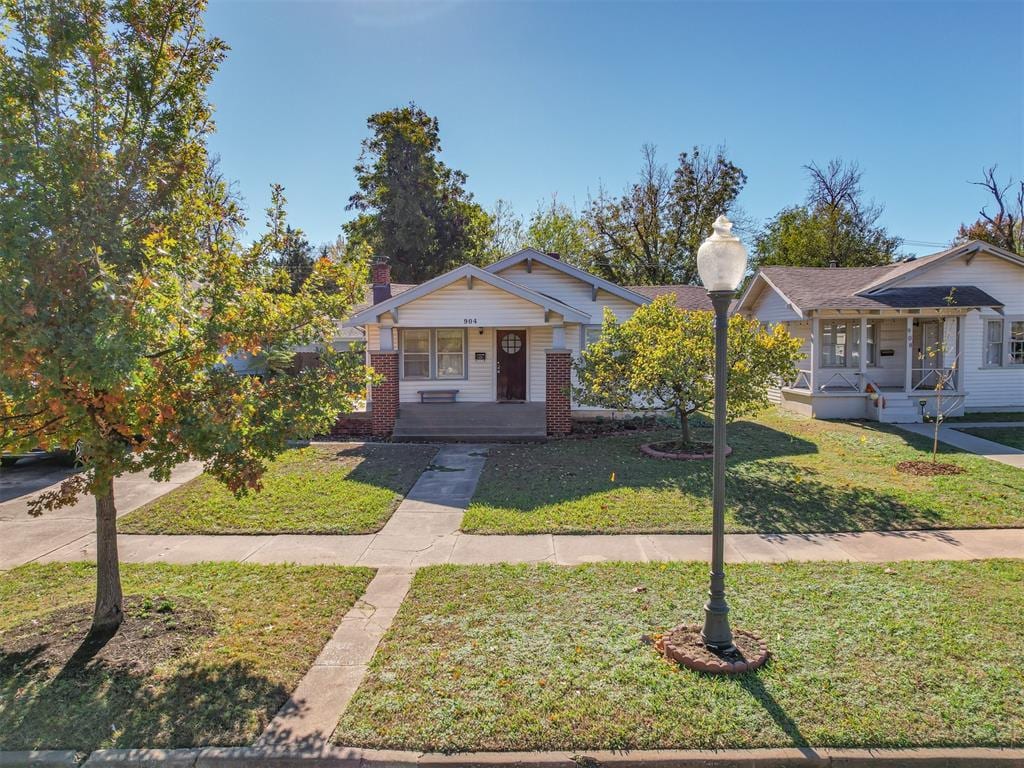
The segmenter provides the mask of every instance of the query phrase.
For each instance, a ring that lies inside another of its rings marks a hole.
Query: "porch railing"
[[[830,388],[856,391],[860,390],[859,372],[833,371],[819,370],[819,379],[824,379],[815,387],[820,391],[826,391]]]
[[[810,382],[811,370],[798,369],[796,377],[786,385],[790,388],[811,390]]]
[[[911,391],[934,391],[938,389],[945,391],[954,391],[958,390],[957,381],[957,371],[955,367],[944,367],[940,368],[912,368],[912,383]]]

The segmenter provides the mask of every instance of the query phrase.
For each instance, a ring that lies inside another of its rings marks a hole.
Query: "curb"
[[[99,750],[92,753],[82,768],[145,768],[149,766],[164,768],[238,768],[257,765],[278,768],[492,768],[496,766],[519,766],[523,768],[692,768],[855,768],[885,766],[889,768],[968,768],[981,765],[993,765],[1002,768],[1024,768],[1024,748],[830,749],[794,748],[737,750],[657,750],[568,752],[487,752],[447,754],[361,749],[328,746],[290,749],[279,747],[241,747],[152,750],[143,749]],[[0,766],[76,765],[72,752],[34,753],[0,753]],[[11,762],[11,756],[41,755],[72,756],[72,762]]]
[[[35,750],[33,751],[0,751],[0,768],[20,768],[24,766],[30,768],[72,768],[78,766],[80,758],[77,752],[69,750]]]

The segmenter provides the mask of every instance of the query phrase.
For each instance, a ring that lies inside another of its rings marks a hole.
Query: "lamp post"
[[[715,359],[713,457],[713,511],[712,554],[709,596],[704,608],[705,616],[701,637],[705,646],[718,653],[728,653],[734,649],[733,636],[728,619],[729,608],[725,596],[724,551],[725,506],[726,424],[727,414],[726,391],[728,372],[727,354],[728,348],[728,309],[747,267],[747,252],[741,241],[731,232],[732,224],[724,215],[718,217],[713,224],[714,233],[703,242],[697,253],[697,268],[702,283],[707,290],[715,312]]]

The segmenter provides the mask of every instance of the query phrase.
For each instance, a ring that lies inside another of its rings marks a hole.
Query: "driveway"
[[[41,492],[56,485],[75,471],[53,460],[32,458],[21,461],[14,467],[0,470],[0,569],[8,569],[34,560],[91,534],[95,525],[95,508],[92,496],[83,497],[75,504],[33,518],[28,513],[28,501]],[[187,462],[175,468],[169,481],[160,483],[154,481],[145,473],[127,474],[115,480],[115,499],[119,516],[129,512],[200,474],[203,466],[200,462]]]

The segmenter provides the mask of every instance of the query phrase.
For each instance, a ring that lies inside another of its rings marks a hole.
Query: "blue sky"
[[[600,183],[617,192],[638,173],[641,145],[650,141],[668,163],[685,147],[723,144],[750,178],[739,203],[760,221],[803,198],[807,183],[801,165],[837,156],[860,163],[867,192],[886,207],[883,224],[910,241],[947,243],[962,220],[972,220],[986,197],[967,181],[979,178],[983,166],[997,162],[1003,175],[1024,175],[1024,3],[852,2],[543,2],[291,2],[211,0],[207,27],[233,47],[211,90],[219,130],[211,145],[258,220],[273,181],[286,185],[291,220],[317,242],[332,240],[341,229],[367,115],[412,101],[439,118],[445,162],[469,174],[468,188],[488,209],[501,197],[525,215],[553,194],[580,207]],[[937,248],[907,244],[905,252],[927,253]]]

